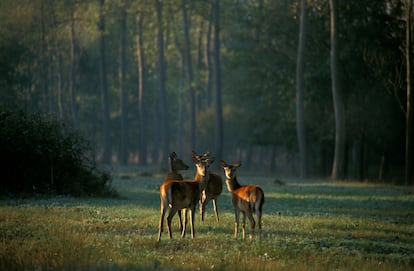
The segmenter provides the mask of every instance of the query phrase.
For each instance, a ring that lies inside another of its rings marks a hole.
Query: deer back
[[[233,205],[244,211],[249,211],[253,209],[257,204],[262,205],[263,205],[264,201],[264,194],[263,190],[259,187],[255,185],[245,185],[237,189],[232,192],[232,201]]]
[[[172,197],[172,201],[173,199],[172,205],[179,209],[186,208],[197,205],[200,199],[200,182],[193,180],[185,180],[183,181],[173,181],[171,185]]]

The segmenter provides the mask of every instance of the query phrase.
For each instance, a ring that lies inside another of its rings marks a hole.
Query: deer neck
[[[206,174],[204,176],[200,174],[197,171],[194,178],[195,181],[200,182],[207,182],[209,178],[209,174],[207,171]]]
[[[174,161],[170,158],[169,160],[170,164],[169,162],[170,166],[170,172],[176,172],[175,166],[174,165]]]
[[[204,176],[197,173],[196,174],[194,180],[194,181],[198,182],[199,186],[199,188],[200,192],[205,190],[206,189],[209,178],[209,174],[206,173]]]
[[[238,177],[234,176],[231,178],[227,178],[226,176],[226,182],[227,188],[229,192],[232,192],[236,190],[242,186],[238,183],[237,178]]]

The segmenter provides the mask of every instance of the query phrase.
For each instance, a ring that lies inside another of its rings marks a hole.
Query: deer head
[[[179,170],[186,170],[190,167],[188,165],[183,162],[183,160],[179,159],[176,153],[174,152],[172,152],[169,157],[170,165],[170,169],[172,172],[176,172]]]
[[[207,157],[204,155],[198,155],[196,152],[192,151],[192,156],[194,164],[195,163],[197,171],[198,174],[203,177],[207,175],[209,168],[210,165],[214,162],[215,158],[213,157]]]
[[[241,166],[241,162],[239,161],[235,163],[232,165],[227,164],[227,163],[222,160],[221,159],[220,164],[221,166],[224,170],[226,178],[227,179],[231,180],[236,174],[236,172],[237,168]]]

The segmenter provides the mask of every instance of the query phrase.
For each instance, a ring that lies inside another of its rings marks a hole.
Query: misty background
[[[223,159],[230,163],[241,160],[245,170],[269,173],[279,176],[310,177],[327,177],[346,180],[376,180],[404,184],[413,184],[412,104],[411,83],[412,32],[412,0],[356,0],[352,1],[320,0],[167,0],[59,0],[1,0],[0,5],[0,107],[6,109],[22,109],[28,112],[46,112],[54,115],[65,125],[75,128],[92,142],[99,162],[108,165],[147,165],[167,168],[169,152],[174,151],[191,166],[191,149],[200,152],[211,150],[217,161]]]

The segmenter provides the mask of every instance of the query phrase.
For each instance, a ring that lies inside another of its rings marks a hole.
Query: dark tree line
[[[5,0],[0,3],[0,103],[3,108],[19,108],[29,112],[52,112],[64,123],[72,125],[95,142],[98,159],[104,163],[166,165],[167,154],[172,150],[184,155],[193,150],[210,150],[223,159],[241,159],[250,170],[260,169],[282,175],[306,176],[330,176],[336,179],[377,179],[409,184],[413,183],[412,104],[411,84],[412,28],[412,0],[314,1],[301,0],[283,1],[255,0],[176,0],[170,1],[124,0],[54,1],[50,0],[12,1]]]

